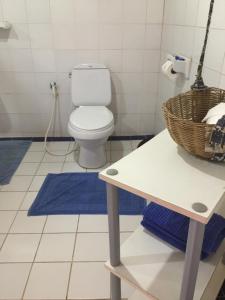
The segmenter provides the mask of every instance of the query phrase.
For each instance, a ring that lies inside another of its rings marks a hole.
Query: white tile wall
[[[40,23],[38,24],[45,23],[49,23],[50,21],[50,5],[49,0],[26,0],[27,10],[28,22],[31,23]]]
[[[75,65],[83,62],[103,62],[109,67],[112,73],[113,97],[112,107],[117,121],[115,135],[150,134],[154,132],[154,117],[157,91],[155,89],[155,83],[158,77],[161,36],[164,0],[0,0],[0,20],[5,19],[12,23],[12,29],[6,32],[0,30],[0,137],[14,136],[43,136],[48,121],[52,100],[49,88],[49,82],[53,80],[58,83],[60,94],[60,117],[57,121],[55,135],[67,136],[67,128],[68,117],[71,109],[70,84],[68,74]],[[149,86],[145,91],[147,77]],[[218,22],[223,23],[223,18]]]
[[[159,76],[159,97],[156,109],[156,120],[155,124],[157,133],[164,128],[164,123],[161,110],[162,102],[166,101],[169,98],[183,91],[190,89],[190,85],[194,82],[194,77],[202,48],[209,7],[210,0],[165,0],[165,6],[163,26],[163,34],[161,52],[161,59],[163,64],[167,53],[174,53],[188,56],[193,59],[190,80],[182,81],[176,84],[169,81],[162,75]],[[215,2],[212,22],[206,54],[203,74],[205,82],[208,86],[212,86],[225,88],[225,82],[224,78],[225,68],[225,0],[219,0]]]

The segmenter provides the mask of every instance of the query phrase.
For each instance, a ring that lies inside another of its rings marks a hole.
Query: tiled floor
[[[27,211],[35,198],[45,178],[48,173],[73,172],[88,172],[100,170],[87,170],[80,167],[76,162],[77,152],[73,155],[54,157],[43,151],[43,143],[36,142],[32,144],[11,181],[8,185],[0,186],[0,299],[5,300],[11,299],[16,300],[25,299],[29,300],[100,299],[109,299],[109,274],[104,267],[104,262],[108,256],[108,239],[107,216],[103,215],[82,215],[35,217],[27,217]],[[109,142],[107,146],[107,166],[136,148],[137,142]],[[140,222],[140,216],[121,216],[121,241],[125,240]],[[65,152],[73,146],[71,142],[54,142],[49,145],[50,149],[59,153]],[[126,298],[134,291],[128,286],[123,284],[123,297]]]
[[[36,217],[27,217],[27,211],[35,198],[45,178],[48,173],[75,172],[96,172],[100,170],[87,170],[80,167],[76,162],[78,152],[67,156],[52,156],[43,151],[43,143],[36,142],[32,144],[10,183],[4,186],[0,186],[0,300],[22,300],[52,300],[109,299],[109,274],[104,267],[104,262],[108,256],[108,231],[106,215],[81,215]],[[107,166],[111,163],[116,161],[136,148],[139,141],[130,141],[126,142],[108,142],[107,147]],[[133,232],[140,222],[141,216],[121,216],[121,243]],[[49,144],[49,148],[58,153],[62,153],[74,146],[69,142],[55,142]],[[123,297],[126,298],[133,293],[133,289],[123,283],[122,290]],[[222,290],[218,299],[225,300],[225,294]]]

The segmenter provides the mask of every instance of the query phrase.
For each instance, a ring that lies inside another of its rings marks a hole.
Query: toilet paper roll
[[[179,74],[175,73],[176,74],[172,73],[173,65],[172,61],[167,61],[162,67],[162,73],[172,81],[176,82],[175,81],[177,80],[178,76],[178,75]]]

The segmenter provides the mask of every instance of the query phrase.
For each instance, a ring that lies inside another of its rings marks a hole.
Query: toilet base
[[[105,139],[88,141],[80,140],[76,140],[80,146],[80,149],[78,161],[79,165],[85,168],[96,169],[102,167],[106,164],[107,161],[106,152],[105,146],[107,139],[106,137]]]

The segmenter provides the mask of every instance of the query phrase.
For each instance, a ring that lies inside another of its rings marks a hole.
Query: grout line
[[[36,250],[33,260],[32,264],[31,262],[31,267],[27,278],[23,292],[21,300],[22,298],[23,300],[25,293],[26,289],[28,284],[31,272],[33,268],[33,264],[34,265],[37,254],[42,238],[45,225],[47,221],[47,218],[46,218],[41,234],[39,232],[40,236],[40,237]]]
[[[67,156],[65,156],[61,169],[61,173],[63,173],[63,171],[65,164],[67,161],[66,160]],[[68,146],[67,151],[69,151],[71,143],[71,141]],[[74,150],[74,152],[75,152],[75,151]]]
[[[29,261],[12,261],[4,262],[0,262],[0,265],[15,264],[32,264],[30,265],[37,264],[53,264],[58,263],[56,264],[72,263],[70,262],[74,263],[75,261],[71,260],[67,260],[63,261],[64,260],[59,261],[55,260],[56,261],[37,261],[33,262]],[[76,261],[77,262],[85,263],[88,262],[106,262],[107,260],[103,261]]]
[[[73,263],[104,263],[108,261],[108,259],[103,259],[105,260],[63,260],[45,261],[33,261],[35,262],[27,261],[14,261],[0,262],[0,265],[13,264],[32,264],[30,265],[37,264],[48,264],[61,263],[59,264],[67,263],[71,263],[71,268],[69,274],[69,278],[70,279],[72,268]],[[69,286],[70,280],[69,280],[68,284],[68,288],[69,290]],[[27,275],[30,276],[30,275],[31,274]]]
[[[5,232],[5,237],[3,242],[0,248],[1,251],[3,247],[7,238],[10,233],[10,231],[13,225],[18,214],[19,210],[15,213],[15,215],[11,223],[11,225],[10,225],[8,230],[6,234]]]
[[[35,172],[33,176],[33,178],[30,185],[29,186],[26,192],[23,200],[18,210],[21,211],[22,211],[21,208],[23,205],[26,197],[29,191],[31,184],[32,184],[35,177],[42,162],[44,155],[42,156],[42,160],[39,162]]]
[[[70,232],[72,231],[58,232],[44,232],[40,231],[42,232],[19,232],[13,233],[15,232],[9,232],[8,235],[40,235],[40,234],[45,235],[66,234],[75,234],[73,233],[80,234],[108,234],[108,231],[98,231],[92,232],[94,231],[86,232],[82,232],[76,231]],[[120,231],[120,233],[132,233],[133,231],[134,230],[129,231],[125,230],[127,231]],[[6,235],[7,233],[0,232],[1,235]],[[45,223],[44,226],[46,225]]]
[[[69,274],[69,278],[67,288],[66,295],[66,299],[68,299],[69,290],[71,278],[72,271],[73,265],[73,260],[75,252],[76,245],[77,239],[78,233],[77,235],[78,231],[80,218],[80,214],[78,217],[76,229],[74,244],[72,256],[71,261]]]

